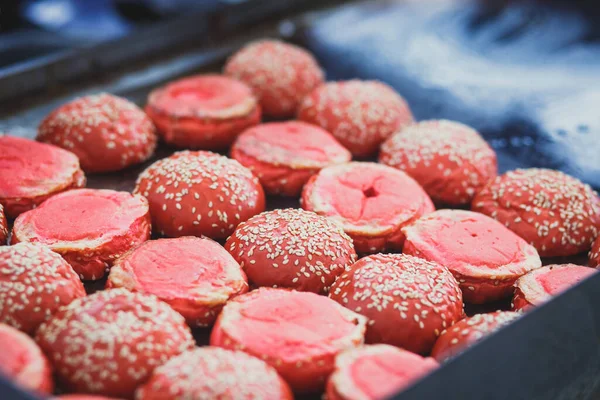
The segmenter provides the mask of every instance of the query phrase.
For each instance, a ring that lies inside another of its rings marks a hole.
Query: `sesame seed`
[[[380,324],[381,329],[389,329],[391,323],[401,331],[412,325],[421,329],[431,329],[432,335],[436,330],[441,332],[444,322],[441,321],[448,316],[452,324],[461,317],[463,304],[460,290],[456,281],[449,271],[437,264],[415,257],[403,254],[377,254],[363,258],[353,265],[350,271],[339,277],[332,286],[329,296],[334,300]],[[389,310],[397,310],[398,319],[391,319]]]
[[[175,199],[174,206],[181,218],[183,229],[178,231],[196,235],[205,234],[203,225],[193,223],[195,218],[199,222],[204,217],[212,218],[216,214],[219,221],[213,221],[210,227],[215,227],[226,236],[230,234],[239,222],[260,211],[259,206],[263,196],[260,190],[258,180],[251,172],[236,161],[214,153],[202,151],[181,151],[156,162],[146,169],[138,178],[134,193],[146,194],[153,214],[157,207],[167,212],[167,204]],[[211,194],[199,195],[209,189],[215,191],[216,198],[220,197],[227,198],[227,202],[213,202]],[[236,210],[246,216],[237,219],[236,223],[231,223],[226,216]],[[159,218],[157,229],[172,234],[175,227],[163,225]],[[175,215],[171,210],[169,216]]]
[[[298,209],[285,209],[261,213],[240,225],[226,243],[226,247],[239,263],[257,265],[257,272],[271,265],[281,271],[285,268],[297,276],[290,282],[287,274],[281,273],[271,278],[279,287],[295,287],[299,277],[307,278],[302,282],[303,288],[311,287],[319,293],[331,285],[337,276],[350,266],[357,258],[350,239],[339,225],[314,213]],[[253,280],[254,269],[247,269],[248,279]],[[234,252],[235,248],[243,248],[247,251]],[[267,264],[262,264],[264,259],[272,261]]]
[[[154,297],[131,292],[124,289],[111,289],[78,299],[62,309],[60,315],[43,324],[37,334],[39,344],[52,361],[63,380],[81,387],[88,391],[100,391],[116,383],[127,384],[133,382],[141,383],[148,378],[153,367],[164,363],[171,357],[193,347],[194,341],[183,317],[174,311],[165,303],[160,302]]]
[[[530,168],[511,171],[496,178],[478,194],[474,210],[494,217],[534,245],[542,256],[554,256],[575,254],[588,248],[596,236],[600,235],[600,209],[597,205],[597,195],[589,186],[574,178],[561,172],[545,169]],[[512,191],[520,194],[514,197],[503,195]],[[496,210],[506,210],[500,214]]]

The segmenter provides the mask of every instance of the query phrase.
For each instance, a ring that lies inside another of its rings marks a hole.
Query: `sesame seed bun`
[[[211,399],[252,400],[256,399],[267,400],[292,400],[293,396],[288,385],[282,380],[274,369],[263,361],[240,351],[232,351],[216,347],[204,347],[184,352],[155,370],[151,378],[136,391],[136,400],[162,400],[170,398],[185,399]]]
[[[71,189],[84,187],[86,183],[86,178],[80,167],[78,157],[70,152],[55,146],[41,143],[18,137],[0,135],[0,184],[0,203],[4,206],[6,214],[11,218],[15,218],[20,214],[34,208],[48,198],[58,193]]]
[[[383,141],[406,125],[412,123],[413,116],[405,100],[391,87],[381,82],[373,81],[350,80],[326,83],[318,87],[305,97],[298,111],[298,119],[310,123],[317,125],[329,132],[356,157],[367,157],[376,154]]]
[[[390,250],[400,250],[404,241],[404,235],[400,229],[423,215],[435,210],[431,200],[420,186],[405,173],[384,165],[367,162],[352,162],[324,168],[309,180],[302,192],[302,207],[340,223],[348,235],[353,239],[355,248],[358,253],[372,253]]]
[[[561,265],[549,265],[538,269],[523,276],[515,282],[515,287],[512,305],[512,309],[516,311],[523,310],[527,310],[533,307],[541,305],[553,297],[586,279],[599,271],[593,268],[579,266],[572,264],[563,264]]]
[[[227,241],[225,247],[245,271],[251,283],[257,286],[281,287],[317,293],[326,293],[336,277],[356,261],[357,256],[352,245],[352,241],[337,224],[317,214],[297,209],[284,209],[264,212],[241,224]]]
[[[105,93],[82,97],[61,106],[48,115],[39,126],[37,140],[59,146],[72,152],[78,157],[82,167],[87,172],[108,172],[117,171],[146,160],[154,153],[157,140],[154,127],[151,121],[139,107],[125,99]]]
[[[494,313],[484,314],[478,314],[472,317],[461,320],[451,327],[443,331],[437,341],[430,355],[440,362],[444,361],[461,353],[469,347],[486,337],[486,336],[517,319],[521,314],[508,311],[499,311]]]
[[[234,160],[214,153],[202,151],[182,151],[154,163],[145,170],[138,178],[134,192],[148,198],[154,229],[162,235],[171,237],[188,236],[207,236],[214,239],[223,239],[228,237],[240,223],[265,210],[265,199],[263,190],[258,180],[251,171]]]
[[[235,298],[226,304],[211,334],[210,344],[228,349],[239,350],[262,359],[277,370],[294,392],[301,393],[317,392],[323,389],[326,379],[333,370],[335,356],[341,351],[362,344],[364,337],[366,318],[342,307],[328,298],[311,293],[269,288],[261,288]]]
[[[366,337],[367,343],[384,343],[400,347],[419,354],[427,354],[433,346],[440,332],[462,318],[463,314],[462,294],[455,279],[446,268],[438,264],[404,254],[376,254],[361,259],[337,279],[331,289],[329,297],[345,307],[368,318]]]
[[[534,246],[542,257],[568,256],[589,250],[593,241],[600,232],[600,201],[597,194],[589,186],[574,178],[559,171],[532,168],[509,171],[490,182],[473,200],[472,209],[496,219]]]
[[[438,368],[438,364],[433,358],[425,358],[397,347],[382,344],[357,347],[344,351],[337,356],[335,362],[335,370],[328,381],[326,394],[328,400],[366,400],[390,398],[423,376]]]
[[[112,397],[132,398],[136,388],[148,379],[155,368],[165,363],[171,358],[194,347],[194,341],[183,317],[153,296],[130,292],[124,289],[113,289],[97,292],[89,296],[76,300],[64,307],[50,320],[41,325],[36,335],[36,341],[54,365],[58,378],[64,387],[70,391],[102,395]]]
[[[473,129],[457,122],[442,120],[431,120],[407,126],[386,140],[381,147],[379,162],[406,172],[422,186],[434,202],[453,206],[470,204],[474,196],[486,183],[497,175],[497,165],[496,154],[480,135]]]
[[[150,219],[147,201],[141,196],[109,190],[77,189],[62,193],[52,197],[37,208],[22,214],[14,222],[12,243],[29,242],[45,245],[62,256],[74,269],[83,280],[94,280],[102,278],[107,270],[119,256],[150,238]]]
[[[147,241],[118,259],[111,269],[107,282],[107,288],[122,287],[132,291],[155,295],[185,317],[188,324],[193,327],[211,325],[225,303],[231,298],[248,290],[246,277],[239,264],[217,243],[207,238],[181,237],[174,239],[163,239]]]
[[[211,150],[219,150],[229,147],[238,135],[243,130],[260,122],[261,116],[260,107],[250,88],[243,83],[224,76],[214,75],[199,75],[181,79],[168,84],[151,92],[148,98],[146,112],[156,125],[160,135],[165,142],[176,147]]]
[[[250,169],[259,179],[266,192],[270,194],[279,194],[289,196],[298,196],[301,192],[302,188],[309,178],[326,166],[348,162],[351,158],[351,154],[342,146],[326,131],[314,125],[295,121],[262,124],[244,131],[238,138],[231,149],[231,157]]]
[[[517,278],[530,271],[542,266],[541,261],[536,249],[498,222],[482,214],[464,210],[439,210],[425,216],[403,229],[406,236],[403,252],[412,255],[441,264],[448,268],[459,282],[465,302],[478,304],[509,297],[512,293],[512,286]]]
[[[0,373],[9,378],[18,385],[24,388],[35,392],[38,394],[47,395],[52,393],[54,386],[50,364],[40,349],[32,339],[24,333],[10,326],[4,324],[0,324]]]
[[[238,79],[251,87],[254,93],[258,98],[265,115],[273,117],[292,117],[295,113],[301,100],[312,90],[323,82],[324,74],[312,55],[302,48],[276,40],[262,40],[248,44],[231,56],[225,65],[223,70],[226,75]]]
[[[50,318],[60,307],[67,305],[75,299],[86,296],[84,288],[78,276],[72,268],[60,255],[41,245],[30,243],[19,243],[13,246],[0,246],[0,301],[0,322],[10,325],[30,335],[34,333],[40,324]]]

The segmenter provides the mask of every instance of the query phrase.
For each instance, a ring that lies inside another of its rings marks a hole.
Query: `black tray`
[[[595,276],[501,330],[394,398],[400,400],[472,400],[541,400],[600,399],[600,313],[596,306],[600,301],[600,276]],[[95,49],[64,55],[64,59],[49,60],[50,66],[29,67],[11,76],[0,77],[0,87],[19,85],[26,76],[38,76],[46,90],[36,95],[21,96],[9,102],[0,103],[0,131],[31,138],[35,137],[37,124],[50,110],[74,97],[94,92],[105,91],[126,97],[140,105],[144,104],[149,90],[165,82],[185,75],[219,70],[225,57],[244,43],[255,38],[267,36],[288,38],[310,46],[315,44],[311,39],[311,21],[319,21],[313,14],[275,16],[282,8],[261,0],[261,7],[248,17],[243,8],[234,8],[216,15],[187,16],[182,21],[188,35],[198,32],[206,32],[206,26],[211,26],[211,37],[180,44],[176,49],[166,50],[173,42],[160,46],[153,44],[151,49],[159,55],[141,61],[126,53],[127,48],[135,44],[133,37],[113,44],[122,56],[103,66],[96,63],[94,68],[79,70],[78,66],[97,55]],[[116,174],[89,176],[88,187],[131,190],[135,179],[147,163]],[[0,377],[0,400],[34,399]],[[275,208],[299,205],[295,199],[268,198],[268,208]],[[171,31],[177,22],[152,28],[155,35]],[[161,146],[152,161],[170,154],[174,150]],[[109,73],[106,68],[124,64],[125,60],[131,66]],[[200,344],[206,341],[206,331],[196,331],[195,335]],[[102,288],[103,282],[87,286],[88,292]],[[83,80],[75,84],[69,71],[72,65],[74,75]],[[585,257],[581,257],[571,261],[585,264]],[[102,51],[110,50],[110,44],[103,44]],[[296,1],[297,6],[315,3]],[[238,30],[241,23],[245,24],[243,31]],[[337,74],[328,69],[329,77]],[[197,24],[190,23],[195,17]]]

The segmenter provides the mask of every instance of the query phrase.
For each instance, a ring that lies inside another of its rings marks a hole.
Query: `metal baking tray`
[[[162,45],[152,44],[145,50],[157,56],[140,59],[126,51],[137,43],[133,37],[100,46],[105,54],[114,48],[120,55],[103,65],[92,62],[93,68],[79,68],[93,57],[98,59],[99,49],[87,49],[81,52],[65,54],[63,58],[46,60],[48,64],[33,66],[0,77],[0,88],[19,87],[28,76],[40,79],[35,85],[25,87],[25,94],[0,103],[0,132],[31,138],[35,137],[37,127],[42,118],[55,107],[77,96],[104,91],[128,98],[142,106],[150,90],[168,81],[191,74],[218,71],[230,53],[252,39],[263,37],[280,37],[303,44],[307,22],[318,16],[296,12],[321,2],[295,1],[294,13],[282,12],[282,7],[272,5],[277,2],[260,1],[261,6],[248,15],[246,5],[220,11],[218,15],[205,14],[185,17],[181,20],[186,33],[176,47],[171,39]],[[600,276],[594,276],[492,335],[398,395],[393,399],[444,400],[591,400],[600,399],[600,308]],[[175,150],[161,145],[153,158],[146,163],[115,174],[88,175],[88,187],[131,191],[138,175],[148,164],[171,153]],[[0,400],[35,399],[33,395],[23,392],[0,376]],[[268,208],[298,207],[298,200],[273,197],[267,199]],[[152,36],[167,37],[177,22],[171,21],[152,28]],[[469,308],[470,313],[508,307],[505,303]],[[194,334],[199,344],[207,344],[208,330],[195,330]],[[104,281],[86,284],[88,293],[103,288]],[[208,32],[212,32],[201,40],[182,40],[191,36]],[[33,94],[28,90],[35,87],[38,92]],[[570,261],[585,263],[582,258]],[[149,33],[140,32],[141,37]]]

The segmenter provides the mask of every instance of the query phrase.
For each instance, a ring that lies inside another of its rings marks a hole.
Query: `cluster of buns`
[[[530,309],[596,272],[594,268],[567,264],[542,267],[542,256],[569,256],[590,250],[590,267],[600,265],[600,199],[590,187],[562,172],[542,169],[521,169],[498,175],[496,154],[477,131],[456,121],[438,120],[415,122],[408,104],[392,87],[377,81],[352,80],[326,83],[318,62],[305,50],[279,41],[265,40],[249,44],[231,56],[221,73],[179,79],[151,92],[145,110],[110,93],[83,97],[57,108],[40,124],[38,141],[0,135],[0,245],[8,243],[11,222],[10,246],[0,246],[0,352],[5,355],[0,368],[22,386],[49,395],[57,386],[67,400],[123,398],[142,400],[199,399],[293,399],[294,394],[325,393],[329,400],[382,399],[400,390]],[[113,173],[147,161],[131,192],[86,188],[86,174]],[[512,299],[512,310],[466,316],[464,303],[480,304]],[[299,198],[300,208],[271,209],[272,195]],[[210,329],[210,346],[198,347],[190,329]],[[164,159],[152,159],[157,142],[181,149]],[[106,280],[105,289],[88,295],[82,282]]]

